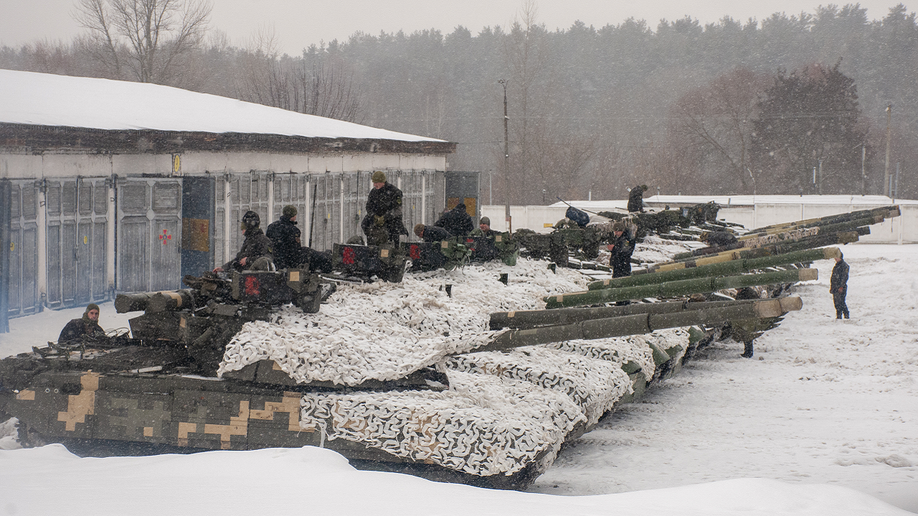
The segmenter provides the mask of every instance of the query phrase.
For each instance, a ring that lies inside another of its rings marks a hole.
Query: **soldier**
[[[374,188],[369,193],[366,205],[366,215],[361,223],[361,227],[367,238],[368,245],[380,246],[388,243],[398,245],[400,235],[409,235],[402,221],[402,193],[400,189],[387,182],[385,173],[381,171],[375,171],[372,175],[371,180]]]
[[[266,234],[273,244],[273,255],[275,266],[279,269],[300,267],[306,263],[311,271],[332,272],[332,261],[328,253],[323,253],[301,245],[301,232],[296,226],[297,210],[294,206],[288,205],[283,208],[282,217],[268,226]]]
[[[423,224],[417,224],[414,228],[414,233],[425,242],[437,242],[451,238],[452,236],[448,231],[441,227],[435,226],[426,226]]]
[[[490,228],[490,222],[489,217],[484,216],[480,219],[478,228],[473,230],[470,234],[470,236],[475,237],[485,236],[494,239],[498,232]]]
[[[234,259],[214,269],[215,273],[231,270],[241,271],[246,270],[270,270],[273,265],[273,254],[271,241],[260,228],[260,217],[253,211],[247,211],[242,219],[241,228],[245,238],[241,248]]]
[[[91,342],[97,344],[108,344],[110,340],[98,323],[100,311],[99,305],[90,302],[87,306],[81,318],[69,321],[62,330],[58,339],[58,344],[69,346],[78,345],[84,342]]]
[[[499,257],[500,252],[494,243],[499,232],[490,229],[490,221],[488,217],[481,217],[478,228],[472,230],[469,236],[475,239],[473,247],[472,259],[478,261],[488,261]]]
[[[744,351],[740,356],[744,358],[752,358],[754,354],[754,339],[760,334],[755,331],[759,321],[752,320],[747,321],[742,321],[732,324],[733,334],[734,340],[741,340],[744,345]],[[736,292],[735,300],[761,299],[760,291],[753,287],[743,287]]]
[[[630,190],[627,208],[628,212],[644,212],[643,193],[648,189],[647,185],[642,185],[634,187]]]
[[[843,253],[835,258],[836,263],[832,270],[830,282],[830,291],[833,295],[833,299],[836,311],[837,319],[842,319],[842,317],[849,320],[849,312],[846,303],[846,285],[849,273],[849,265],[843,260]]]
[[[454,236],[466,237],[473,229],[474,227],[471,217],[468,215],[466,205],[460,202],[456,207],[442,214],[440,218],[435,222],[434,226],[440,227],[444,229]]]
[[[626,224],[622,221],[616,221],[613,225],[613,232],[615,239],[613,243],[606,246],[610,253],[610,266],[613,270],[613,278],[622,277],[631,275],[631,265],[630,261],[633,253],[636,241],[636,230],[633,226],[629,228],[626,235]]]

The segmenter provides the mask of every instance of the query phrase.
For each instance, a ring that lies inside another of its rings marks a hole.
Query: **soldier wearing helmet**
[[[244,215],[241,222],[241,229],[245,237],[242,247],[234,259],[219,267],[215,268],[213,272],[219,272],[233,270],[237,271],[250,270],[270,270],[273,266],[273,253],[271,241],[260,228],[260,218],[255,211],[247,211]]]

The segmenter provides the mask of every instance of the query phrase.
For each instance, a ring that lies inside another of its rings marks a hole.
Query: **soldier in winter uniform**
[[[451,238],[452,236],[448,231],[441,227],[435,226],[427,226],[423,224],[416,224],[413,230],[416,236],[420,238],[425,242],[437,242]]]
[[[219,267],[215,268],[213,272],[220,272],[232,270],[238,271],[249,270],[270,270],[273,265],[273,244],[260,228],[260,218],[256,212],[248,210],[242,218],[241,229],[245,237],[241,248],[234,259]]]
[[[631,189],[627,206],[627,210],[630,212],[644,212],[643,197],[643,193],[649,188],[645,185],[640,185]]]
[[[387,244],[398,245],[400,235],[409,235],[402,219],[402,191],[395,186],[387,182],[385,173],[381,171],[375,171],[372,175],[371,180],[374,188],[369,193],[366,205],[366,215],[361,223],[361,227],[367,238],[367,244],[377,246]]]
[[[617,221],[613,225],[613,232],[615,239],[612,244],[606,246],[610,253],[610,266],[613,270],[613,278],[622,277],[631,275],[631,264],[630,260],[634,250],[636,241],[636,231],[634,227],[630,228],[626,228],[625,222]]]
[[[58,340],[58,345],[78,345],[85,342],[99,344],[107,344],[110,340],[98,323],[100,311],[99,305],[90,302],[81,318],[71,320],[65,325],[60,334]]]
[[[490,221],[489,217],[481,217],[478,228],[473,230],[470,234],[470,236],[475,237],[479,237],[484,236],[492,239],[493,240],[498,233],[498,232],[490,228]]]
[[[460,203],[451,210],[447,211],[441,215],[434,225],[444,229],[454,236],[466,237],[474,228],[471,217],[468,215],[465,203]]]
[[[840,256],[835,258],[836,263],[832,270],[830,282],[830,291],[833,295],[833,299],[836,311],[837,319],[849,319],[849,312],[846,303],[846,296],[847,290],[846,285],[849,274],[849,265],[843,260],[843,253]]]
[[[305,263],[311,271],[332,272],[332,261],[328,253],[323,253],[301,245],[301,233],[297,225],[297,208],[291,205],[286,205],[283,209],[280,219],[269,225],[265,234],[271,241],[273,245],[273,256],[275,265],[277,269],[302,267]]]

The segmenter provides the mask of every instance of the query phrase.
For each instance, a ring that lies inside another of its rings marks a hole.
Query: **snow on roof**
[[[915,200],[893,199],[880,195],[733,195],[658,195],[644,198],[645,203],[653,205],[671,205],[676,206],[701,204],[713,201],[722,207],[763,205],[770,204],[843,205],[860,205],[869,206],[901,204],[918,204]],[[583,210],[596,211],[610,210],[615,208],[624,209],[628,201],[620,200],[601,200],[597,201],[568,201],[569,204]],[[567,207],[565,203],[560,202],[550,205],[554,207]]]
[[[213,95],[153,84],[7,70],[0,70],[0,123],[71,127],[105,130],[147,130],[219,133],[267,134],[316,138],[376,139],[415,142],[443,142],[441,140],[385,130],[338,120],[300,113]]]

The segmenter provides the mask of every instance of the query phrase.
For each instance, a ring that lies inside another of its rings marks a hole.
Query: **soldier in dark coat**
[[[423,224],[417,224],[414,228],[414,233],[425,242],[437,242],[451,238],[453,236],[444,228],[436,226],[427,226]]]
[[[83,343],[106,344],[110,341],[105,332],[98,323],[100,311],[98,304],[90,303],[81,318],[71,320],[65,325],[60,334],[58,340],[58,344],[68,346],[78,345]]]
[[[463,202],[452,209],[442,214],[434,225],[442,228],[448,231],[451,235],[456,236],[465,237],[474,229],[474,225],[470,216],[468,215],[466,206]]]
[[[369,193],[366,205],[366,215],[361,223],[361,227],[367,238],[368,245],[383,245],[387,243],[398,245],[400,235],[409,235],[402,220],[402,191],[395,186],[387,182],[385,172],[377,171],[372,174],[373,189]]]
[[[627,206],[627,210],[630,212],[644,212],[643,197],[643,193],[649,188],[645,185],[640,185],[631,189]]]
[[[626,231],[625,223],[621,221],[616,221],[613,225],[613,232],[615,239],[612,244],[606,246],[610,253],[610,266],[613,270],[613,278],[622,277],[631,275],[631,264],[630,260],[634,250],[636,241],[636,231]]]
[[[270,270],[273,264],[273,244],[260,228],[260,217],[253,211],[247,211],[243,217],[241,227],[245,238],[241,248],[234,259],[215,269],[214,272],[219,272],[233,270],[237,271],[250,270]]]
[[[846,303],[846,296],[847,290],[846,285],[849,274],[849,265],[843,260],[843,253],[840,256],[835,258],[836,263],[832,270],[830,282],[830,291],[833,295],[833,299],[836,311],[837,319],[849,319],[849,312]]]
[[[301,267],[306,264],[311,271],[332,272],[332,261],[329,253],[323,253],[301,245],[301,233],[297,225],[297,208],[291,205],[286,205],[283,210],[281,218],[269,225],[265,234],[272,241],[274,263],[277,269]]]

